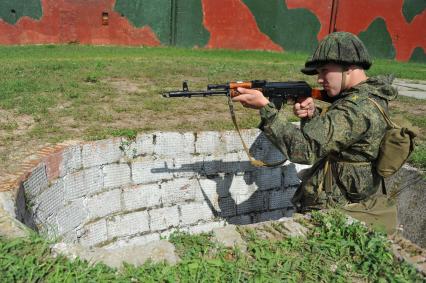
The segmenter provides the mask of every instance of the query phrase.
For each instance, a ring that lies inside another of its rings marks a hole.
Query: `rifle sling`
[[[228,104],[231,116],[234,126],[237,131],[241,141],[244,149],[248,157],[251,164],[256,167],[275,167],[283,164],[286,160],[286,159],[277,162],[269,163],[259,160],[257,160],[251,155],[247,146],[244,140],[240,131],[240,129],[237,123],[234,107],[231,96],[229,94],[228,99]]]

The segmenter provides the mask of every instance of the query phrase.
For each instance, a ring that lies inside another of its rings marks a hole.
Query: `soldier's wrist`
[[[271,102],[269,102],[269,103],[260,109],[259,110],[261,121],[259,125],[258,126],[259,129],[263,131],[265,126],[273,121],[276,116],[278,112],[278,111],[275,107],[275,105]]]
[[[259,110],[260,115],[262,119],[267,119],[272,117],[276,115],[277,111],[276,107],[275,106],[272,102],[269,102],[269,103],[265,105],[261,108]]]

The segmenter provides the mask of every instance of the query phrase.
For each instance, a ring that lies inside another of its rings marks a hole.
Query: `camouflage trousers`
[[[342,211],[346,214],[365,223],[370,226],[376,227],[389,233],[395,232],[397,221],[397,213],[395,199],[389,198],[380,190],[375,189],[373,193],[365,197],[361,193],[358,199],[355,198],[351,200],[346,191],[333,182],[334,178],[333,174],[338,173],[336,163],[328,165],[318,164],[316,168],[315,165],[306,171],[299,173],[302,181],[292,200],[298,212],[302,213],[314,210],[329,209],[338,209]],[[319,178],[312,178],[313,171],[318,173]]]
[[[349,203],[358,203],[367,199],[371,196],[375,194],[380,186],[382,178],[378,175],[372,162],[356,161],[342,161],[332,156],[329,156],[316,163],[310,168],[299,172],[299,177],[302,181],[292,200],[293,203],[299,211],[343,206]]]
[[[293,197],[292,202],[295,206],[298,212],[304,212],[306,211],[340,207],[346,205],[348,201],[344,193],[333,179],[333,164],[330,164],[328,159],[325,159],[315,164],[310,168],[299,172],[299,177],[302,181],[298,189]]]

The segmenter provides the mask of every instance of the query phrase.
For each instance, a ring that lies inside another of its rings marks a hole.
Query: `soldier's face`
[[[322,85],[325,91],[327,92],[328,96],[333,97],[337,95],[341,92],[342,82],[342,74],[343,70],[342,66],[330,63],[317,68],[318,73],[318,77],[317,79],[318,83]]]

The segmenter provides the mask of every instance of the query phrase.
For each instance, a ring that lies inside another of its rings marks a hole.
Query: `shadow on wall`
[[[223,219],[232,224],[247,224],[279,219],[292,216],[294,210],[291,200],[299,183],[295,164],[287,163],[273,167],[255,167],[248,161],[227,161],[225,154],[224,158],[207,155],[201,161],[190,163],[180,163],[178,157],[174,159],[173,167],[168,167],[166,161],[164,167],[151,169],[151,173],[171,173],[176,177],[186,174],[192,174],[197,181],[200,193],[214,215]],[[255,159],[271,163],[287,160],[282,154],[268,142],[265,142],[266,137],[262,134],[256,138],[249,151]]]

